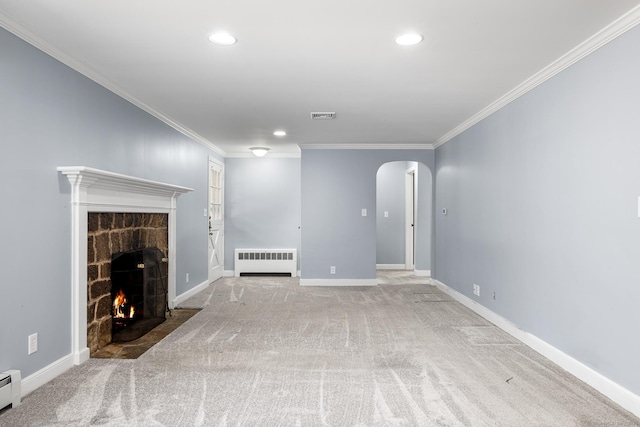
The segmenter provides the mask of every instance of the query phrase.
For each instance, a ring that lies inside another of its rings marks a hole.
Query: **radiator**
[[[11,370],[0,373],[0,410],[11,404],[13,408],[19,406],[21,395],[21,375],[19,370]]]
[[[285,274],[289,273],[292,277],[296,277],[297,261],[297,249],[235,249],[235,256],[234,260],[235,276],[237,277],[244,273],[281,273]]]

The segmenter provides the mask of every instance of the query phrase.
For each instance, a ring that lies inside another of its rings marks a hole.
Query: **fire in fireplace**
[[[128,303],[126,296],[121,288],[116,294],[113,300],[113,310],[112,314],[113,318],[118,319],[133,318],[135,314],[135,307]]]
[[[167,299],[167,261],[162,251],[154,247],[117,253],[112,256],[111,265],[112,326],[112,342],[126,342],[134,340],[142,336],[166,319],[165,314],[168,310]]]

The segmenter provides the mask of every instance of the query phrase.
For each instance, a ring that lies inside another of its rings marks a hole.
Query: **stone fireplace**
[[[74,365],[80,364],[89,359],[90,355],[87,338],[88,325],[96,319],[88,320],[90,308],[88,303],[90,296],[88,283],[89,273],[89,212],[111,213],[132,214],[164,214],[167,218],[167,278],[168,306],[172,309],[176,295],[176,222],[177,196],[194,190],[189,188],[115,173],[84,166],[71,166],[69,167],[58,167],[58,171],[66,177],[70,183],[71,249],[71,309],[72,345],[71,351]],[[99,281],[102,268],[102,275],[110,267],[97,266],[90,269],[93,278],[97,272]],[[93,251],[97,249],[96,243],[103,246],[105,237],[101,237],[99,242],[94,240]],[[100,309],[97,304],[94,310],[105,310],[103,305]],[[138,236],[149,234],[140,230]],[[111,241],[109,245],[115,244]]]
[[[159,213],[88,212],[87,269],[88,300],[87,304],[87,344],[92,354],[111,342],[116,340],[113,334],[117,331],[123,341],[137,338],[163,320],[166,307],[166,264],[168,260],[168,215]],[[127,281],[130,277],[134,278],[133,282],[144,282],[146,289],[133,290],[130,285],[126,290],[128,300],[126,308],[137,312],[137,316],[126,313],[120,321],[114,319],[113,306],[115,295],[127,286]],[[126,262],[133,263],[132,267],[127,267]],[[127,328],[134,330],[127,332]]]

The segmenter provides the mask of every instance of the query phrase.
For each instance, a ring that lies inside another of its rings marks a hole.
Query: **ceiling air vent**
[[[311,119],[314,120],[331,120],[335,118],[336,113],[334,112],[311,112]]]

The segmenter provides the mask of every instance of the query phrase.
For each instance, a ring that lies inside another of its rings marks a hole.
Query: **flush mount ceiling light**
[[[249,148],[253,153],[255,155],[258,157],[264,157],[270,149],[266,147],[253,147]]]
[[[423,36],[419,34],[412,33],[408,33],[400,36],[395,39],[395,42],[399,45],[404,46],[408,46],[415,45],[419,43],[423,40]]]
[[[226,46],[235,44],[237,42],[236,38],[225,32],[217,32],[209,35],[209,40],[213,43],[219,45]]]
[[[282,130],[277,130],[273,132],[273,135],[276,136],[281,137],[286,136],[286,132]]]

